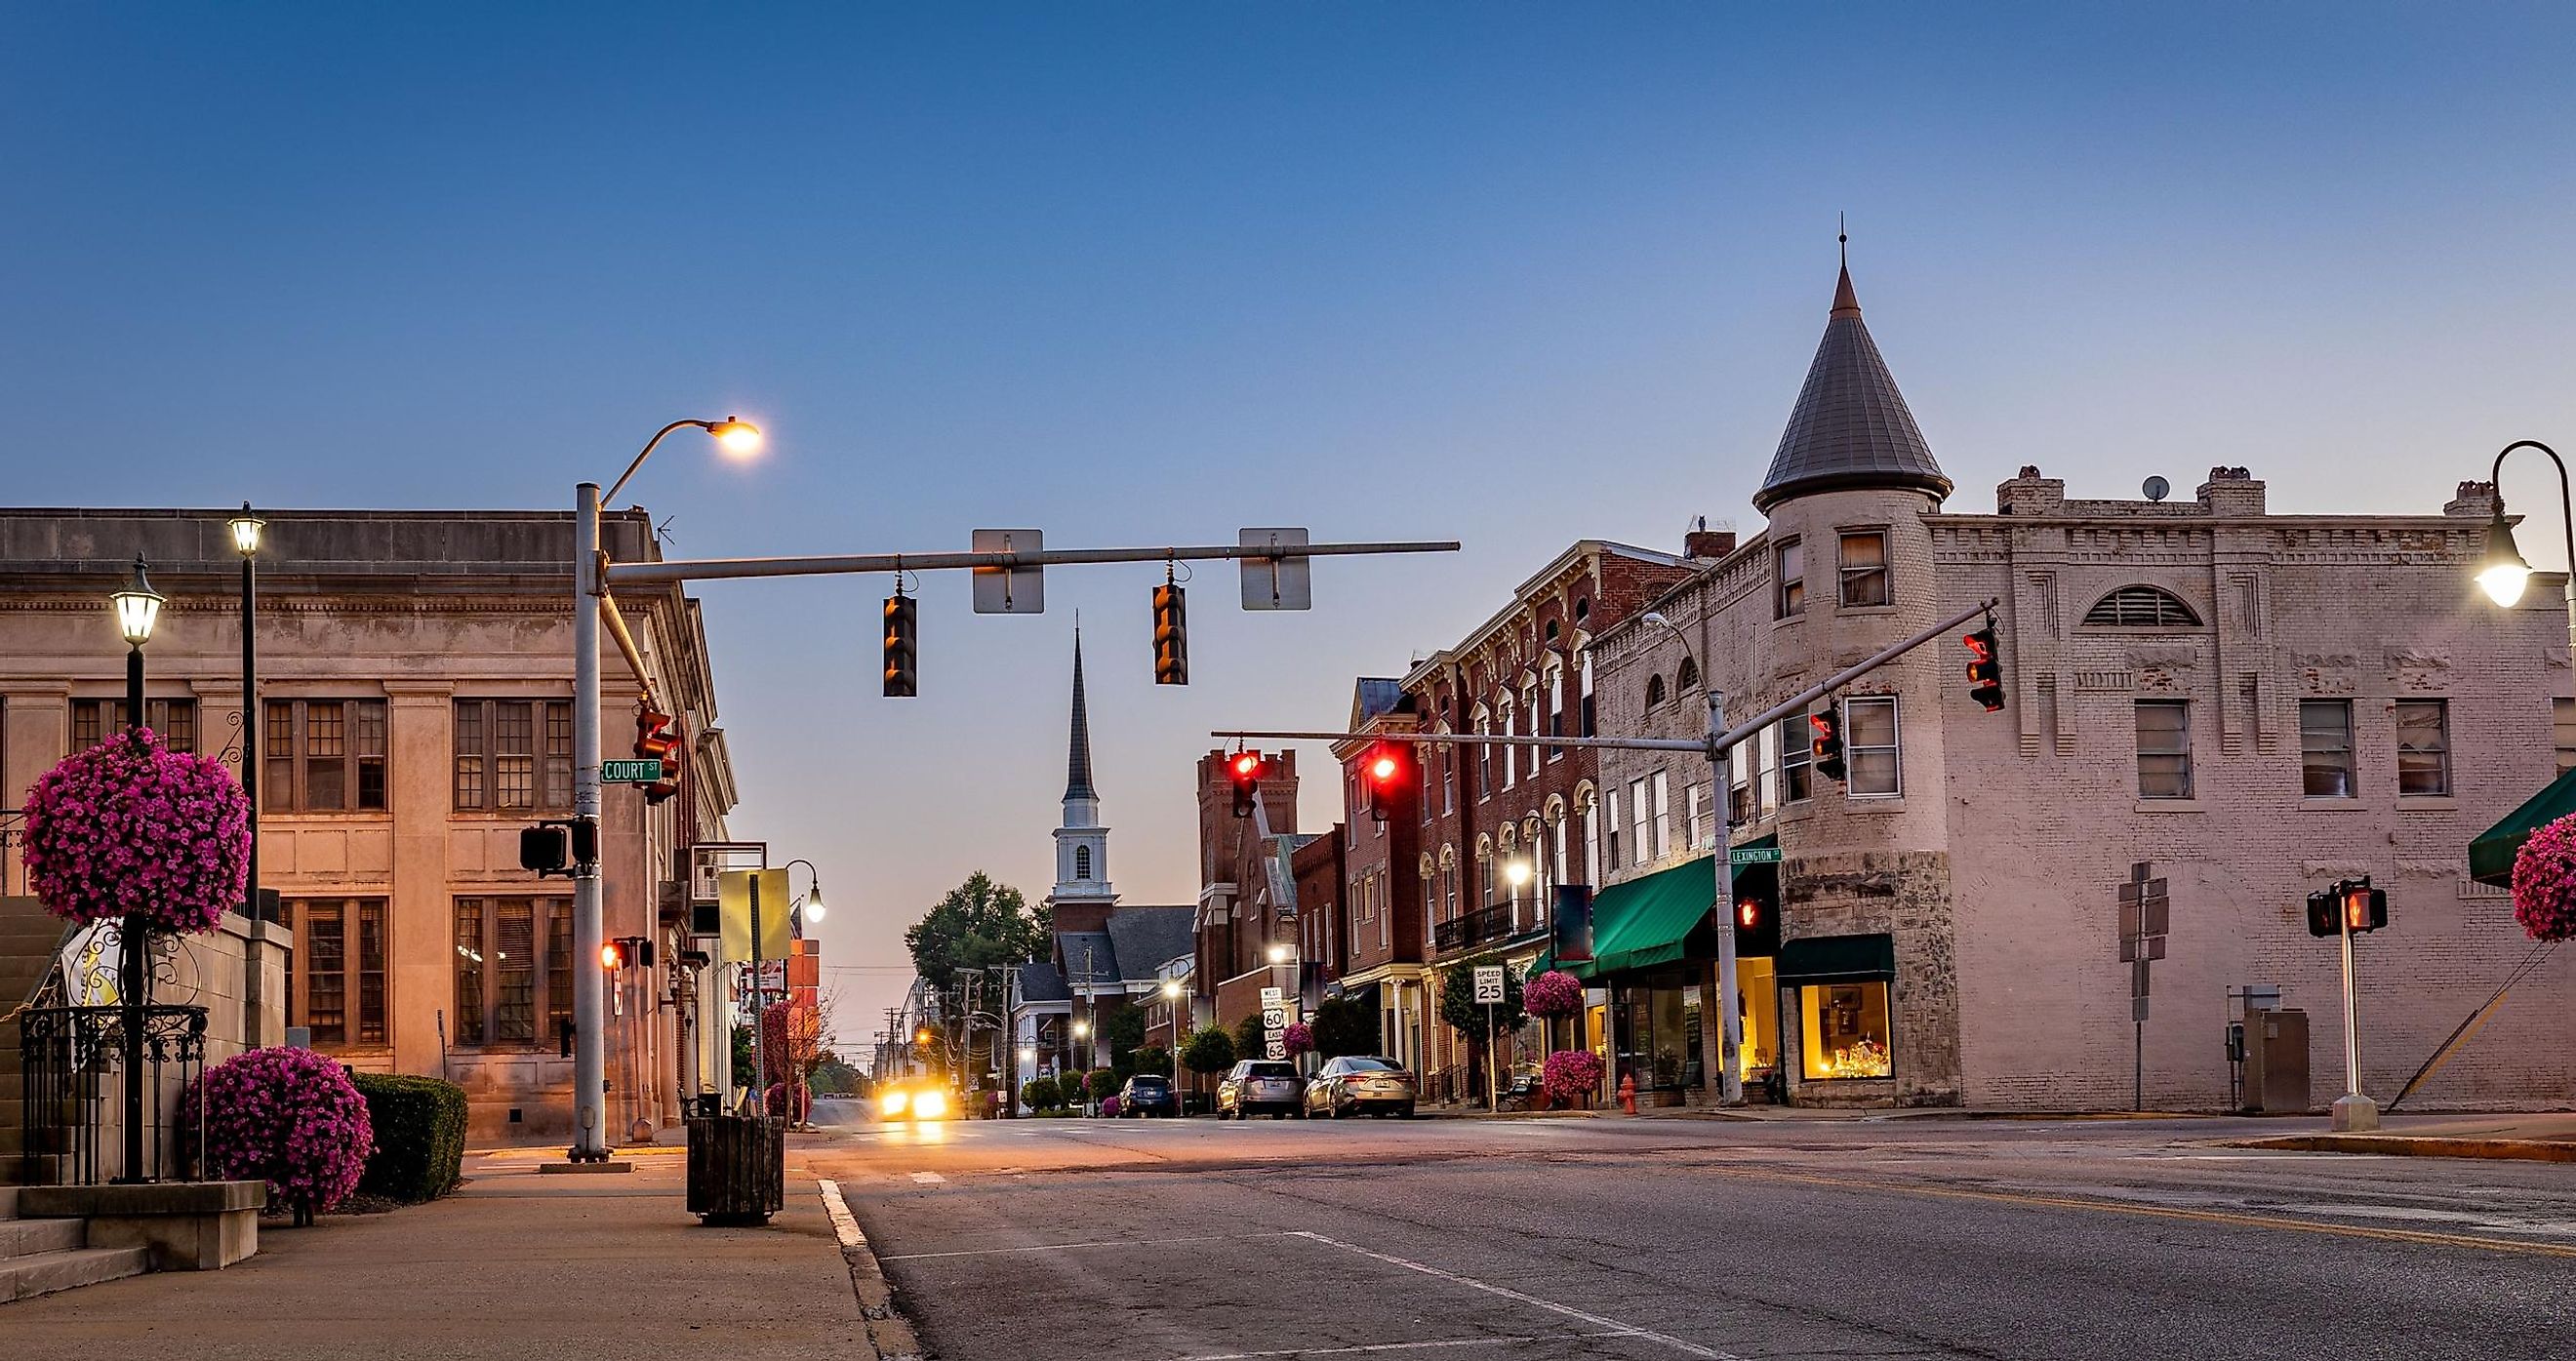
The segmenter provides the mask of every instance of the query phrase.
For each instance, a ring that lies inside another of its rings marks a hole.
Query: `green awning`
[[[1715,899],[1714,859],[1705,857],[1599,891],[1593,902],[1594,960],[1560,966],[1579,978],[1594,981],[1612,973],[1673,963],[1685,959],[1685,938],[1706,918]]]
[[[1881,933],[1800,938],[1783,942],[1775,963],[1776,982],[1783,986],[1893,977],[1895,971],[1892,936]]]
[[[2541,826],[2576,811],[2576,769],[2564,774],[2469,843],[2469,866],[2472,877],[2480,883],[2509,887],[2514,859],[2530,833]]]

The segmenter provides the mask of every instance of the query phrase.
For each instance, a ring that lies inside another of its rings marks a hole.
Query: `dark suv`
[[[1161,1076],[1139,1074],[1128,1078],[1118,1095],[1119,1113],[1122,1117],[1175,1116],[1180,1113],[1177,1097],[1169,1079]]]

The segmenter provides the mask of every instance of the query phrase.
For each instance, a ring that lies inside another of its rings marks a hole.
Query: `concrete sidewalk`
[[[543,1176],[536,1149],[470,1158],[467,1185],[443,1200],[380,1215],[327,1217],[307,1230],[263,1226],[260,1255],[221,1272],[149,1274],[0,1308],[0,1356],[36,1361],[115,1355],[186,1361],[249,1358],[366,1358],[371,1361],[460,1358],[665,1358],[696,1353],[841,1361],[876,1357],[839,1240],[799,1149],[790,1147],[786,1211],[762,1229],[706,1229],[684,1211],[683,1160],[675,1150],[638,1150],[631,1174]]]
[[[2404,1115],[2385,1118],[2379,1131],[2368,1133],[2305,1132],[2231,1142],[2231,1146],[2296,1151],[2560,1162],[2576,1162],[2576,1111],[2466,1115]]]

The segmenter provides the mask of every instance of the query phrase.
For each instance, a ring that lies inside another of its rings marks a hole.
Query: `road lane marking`
[[[1283,1232],[1274,1233],[1195,1236],[1086,1241],[973,1250],[959,1250],[892,1255],[879,1258],[881,1262],[910,1261],[1117,1247],[1151,1247],[1164,1245],[1266,1239],[1293,1235]]]
[[[818,1179],[817,1183],[829,1218],[833,1226],[841,1246],[846,1250],[866,1251],[867,1242],[845,1200],[837,1181],[832,1179]]]
[[[1324,1347],[1312,1347],[1199,1355],[1183,1358],[1179,1361],[1257,1361],[1262,1358],[1325,1356],[1536,1343],[1552,1343],[1604,1338],[1639,1336],[1639,1330],[1621,1329],[1612,1331],[1523,1336],[1502,1336]]]
[[[2471,1235],[2392,1229],[2272,1216],[2012,1192],[1928,1186],[1753,1169],[1712,1167],[1707,1170],[1721,1176],[1799,1183],[1850,1190],[2092,1211],[2311,1233],[2452,1248],[2576,1258],[2576,1246],[2479,1237]]]
[[[946,1178],[939,1173],[924,1171],[911,1174],[911,1180],[920,1185],[945,1184]]]
[[[1420,1262],[1382,1253],[1310,1231],[1292,1231],[1289,1235],[1348,1251],[1380,1262],[1542,1309],[1607,1331],[1605,1335],[1632,1336],[1708,1361],[1744,1361],[1731,1353],[1704,1347],[1677,1337],[1625,1323]]]

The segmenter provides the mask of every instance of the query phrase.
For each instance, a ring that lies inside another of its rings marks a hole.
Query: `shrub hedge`
[[[422,1076],[354,1073],[355,1085],[366,1102],[374,1132],[374,1145],[358,1185],[359,1192],[407,1203],[425,1202],[447,1194],[460,1182],[467,1123],[467,1101],[463,1087],[440,1079]]]

